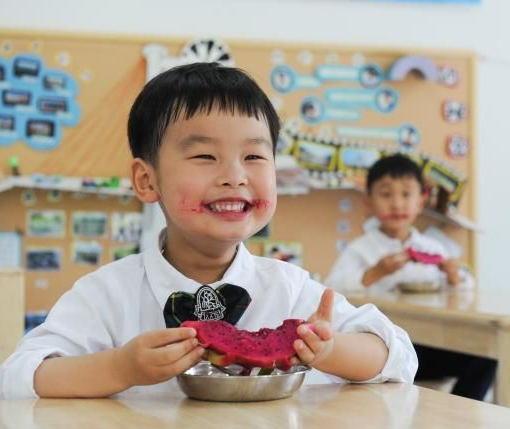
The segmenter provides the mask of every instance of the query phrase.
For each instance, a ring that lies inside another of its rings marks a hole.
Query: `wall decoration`
[[[438,67],[432,59],[427,57],[415,55],[407,55],[397,59],[392,65],[388,74],[388,79],[394,81],[401,81],[405,79],[409,73],[415,73],[427,80],[434,82],[438,80]]]
[[[56,203],[62,201],[63,195],[61,191],[59,190],[55,190],[55,189],[47,192],[47,199],[49,202]]]
[[[0,268],[21,268],[22,242],[21,238],[21,234],[16,232],[4,231],[0,231]]]
[[[112,252],[111,257],[114,261],[121,259],[124,257],[132,254],[136,254],[140,252],[140,247],[136,244],[128,244],[124,245],[112,247],[111,252]]]
[[[117,213],[113,213],[111,217],[111,237],[112,241],[121,242],[139,242],[141,238],[142,224],[142,214],[138,212],[119,212]]]
[[[78,92],[78,86],[76,80],[69,74],[59,70],[47,68],[42,58],[33,54],[23,53],[10,58],[0,57],[0,87],[1,91],[0,108],[0,146],[8,146],[20,140],[24,140],[30,148],[38,150],[53,150],[61,143],[62,127],[73,127],[78,124],[80,117],[80,108],[75,99]]]
[[[101,244],[95,241],[77,241],[75,240],[72,245],[71,252],[71,261],[76,264],[95,265],[100,265],[102,260],[102,256],[103,248]]]
[[[65,235],[65,212],[61,210],[30,210],[27,214],[27,234],[31,236],[46,237],[61,237]]]
[[[469,149],[469,144],[468,140],[464,137],[459,135],[452,135],[447,137],[446,146],[446,152],[449,158],[460,159],[464,158],[468,155]]]
[[[263,256],[264,256],[280,260],[285,262],[289,262],[302,267],[303,261],[303,248],[302,243],[296,242],[272,241],[266,241],[263,246]]]
[[[72,215],[72,234],[75,236],[94,238],[103,237],[106,235],[107,223],[107,214],[102,212],[87,212],[74,212]]]
[[[26,207],[30,207],[36,205],[37,201],[37,199],[35,193],[32,189],[25,189],[21,191],[21,201],[22,205]]]
[[[467,107],[465,103],[459,101],[453,100],[446,100],[442,105],[442,113],[443,119],[447,122],[452,123],[456,123],[466,119],[467,117]]]
[[[328,145],[304,139],[299,139],[297,143],[296,153],[295,155],[299,164],[310,170],[328,171],[332,171],[336,168],[337,154],[337,148],[332,145]]]
[[[459,82],[459,74],[457,70],[451,67],[447,66],[439,66],[438,71],[438,82],[444,86],[449,87],[456,87]]]
[[[25,266],[27,271],[60,271],[62,263],[62,252],[60,248],[29,248],[26,250],[25,261]]]

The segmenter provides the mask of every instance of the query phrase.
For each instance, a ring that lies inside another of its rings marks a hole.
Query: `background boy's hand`
[[[315,367],[320,366],[320,362],[327,357],[333,348],[333,330],[331,325],[334,301],[334,291],[328,287],[323,293],[318,307],[315,313],[311,315],[307,322],[298,327],[298,335],[302,338],[294,341],[294,348],[299,359],[294,358],[292,364],[296,364],[299,362]]]
[[[447,259],[443,263],[439,265],[440,270],[444,272],[447,276],[448,283],[451,285],[456,285],[460,283],[461,279],[459,272],[459,266],[457,262],[453,259]]]
[[[409,261],[410,257],[407,251],[404,251],[396,253],[390,254],[380,259],[378,263],[366,271],[362,279],[363,285],[368,286],[378,281],[386,276],[395,272],[402,268],[405,264]]]
[[[385,276],[391,274],[395,272],[404,266],[410,259],[409,254],[405,251],[394,253],[381,258],[375,267],[379,272]]]
[[[117,349],[116,363],[121,379],[129,386],[155,384],[165,381],[185,371],[197,363],[204,352],[203,348],[199,346],[195,330],[191,328],[172,328],[168,329],[157,330],[144,333],[134,338],[123,346]]]

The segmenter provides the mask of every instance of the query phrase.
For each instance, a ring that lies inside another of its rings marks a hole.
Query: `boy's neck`
[[[411,226],[408,226],[404,228],[394,229],[388,228],[383,225],[381,225],[379,229],[385,234],[390,237],[394,239],[396,239],[402,242],[404,242],[411,237]]]
[[[233,246],[225,250],[212,253],[206,254],[197,249],[190,247],[181,246],[177,250],[170,240],[166,241],[163,253],[165,258],[171,265],[185,276],[194,280],[202,284],[211,284],[221,279],[237,254],[237,246]]]

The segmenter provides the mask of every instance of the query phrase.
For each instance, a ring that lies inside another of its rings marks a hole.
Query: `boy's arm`
[[[397,271],[404,266],[409,261],[409,257],[408,252],[405,251],[401,252],[388,255],[380,259],[378,263],[364,272],[361,282],[365,287],[367,287],[377,282],[383,278]]]
[[[147,332],[135,338],[122,347],[81,356],[57,357],[45,359],[34,374],[34,388],[39,397],[103,397],[118,393],[136,385],[145,385],[163,382],[183,372],[198,362],[203,351],[195,337],[196,333],[194,329],[188,328],[177,328]]]

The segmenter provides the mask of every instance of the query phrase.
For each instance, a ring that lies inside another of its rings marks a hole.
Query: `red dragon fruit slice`
[[[275,329],[263,328],[255,332],[239,329],[225,321],[184,321],[181,326],[194,328],[197,332],[197,337],[201,345],[208,350],[207,359],[216,365],[224,367],[234,363],[250,368],[256,367],[265,368],[278,368],[286,371],[291,368],[290,358],[296,354],[292,343],[298,338],[297,327],[304,321],[299,319],[286,319],[283,324]]]
[[[420,262],[426,264],[438,265],[444,262],[444,257],[439,254],[433,254],[419,251],[409,247],[406,250],[410,257],[413,261]]]

